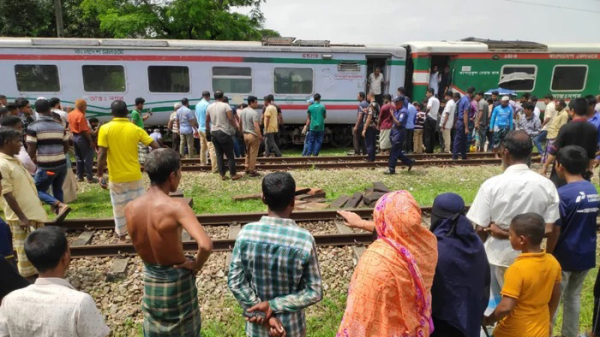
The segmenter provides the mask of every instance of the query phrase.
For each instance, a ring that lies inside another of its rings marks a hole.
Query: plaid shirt
[[[270,217],[262,217],[260,222],[248,224],[240,231],[233,251],[229,274],[228,285],[234,296],[243,308],[247,309],[263,301],[268,301],[276,317],[280,319],[289,337],[306,336],[306,328],[304,308],[320,301],[323,293],[315,241],[308,231],[297,226],[293,220]],[[246,327],[247,336],[258,337],[268,337],[268,328],[247,322]]]
[[[517,127],[518,130],[524,130],[530,137],[534,137],[536,136],[540,133],[541,129],[541,123],[539,118],[532,115],[532,117],[528,119],[525,115],[522,115],[519,120]]]

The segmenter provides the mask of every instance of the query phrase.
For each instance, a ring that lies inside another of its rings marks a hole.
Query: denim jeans
[[[367,160],[371,162],[375,161],[376,147],[376,129],[371,127],[368,127],[365,134],[365,142],[367,150]]]
[[[310,131],[307,136],[308,138],[308,143],[306,146],[306,152],[309,157],[312,153],[313,156],[318,156],[321,148],[324,137],[324,131]]]
[[[40,200],[50,205],[54,205],[58,199],[58,201],[63,202],[63,184],[66,178],[68,169],[66,164],[51,170],[37,169],[34,179]],[[53,195],[46,193],[51,186]],[[52,172],[55,174],[48,174],[48,172]]]
[[[561,292],[561,296],[563,304],[563,322],[561,331],[561,335],[567,337],[579,337],[579,327],[581,304],[581,293],[584,281],[589,271],[588,269],[584,271],[574,272],[562,271]],[[556,320],[558,309],[553,318],[553,322]]]
[[[547,130],[542,130],[537,136],[533,138],[533,140],[534,144],[538,151],[538,153],[539,155],[543,155],[544,153],[543,143],[545,143],[547,138]]]

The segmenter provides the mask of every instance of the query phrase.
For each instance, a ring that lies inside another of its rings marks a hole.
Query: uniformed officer
[[[389,170],[383,174],[391,175],[395,174],[395,168],[396,168],[398,159],[400,159],[404,165],[408,166],[408,171],[411,171],[414,161],[410,159],[403,153],[402,148],[403,143],[406,137],[406,127],[408,116],[408,111],[405,105],[405,98],[401,96],[397,96],[393,100],[395,104],[395,110],[393,114],[393,127],[391,131],[390,138],[392,145],[389,160]]]
[[[458,159],[459,153],[463,160],[467,159],[467,140],[469,132],[469,113],[471,106],[471,99],[476,88],[471,87],[467,89],[467,94],[462,96],[458,103],[457,109],[456,130],[453,147],[452,156],[453,160]]]

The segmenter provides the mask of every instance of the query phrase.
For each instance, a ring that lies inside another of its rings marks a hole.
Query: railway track
[[[79,237],[71,243],[71,254],[74,258],[95,257],[114,257],[135,255],[135,250],[131,244],[103,244],[95,245],[89,244],[95,232],[101,230],[111,230],[115,227],[113,219],[73,219],[59,224],[68,231],[82,231]],[[198,220],[205,226],[229,226],[229,238],[213,240],[214,251],[219,252],[231,251],[235,243],[235,239],[243,224],[259,220],[265,213],[241,213],[237,214],[197,215]],[[372,243],[373,236],[369,233],[356,233],[340,224],[336,224],[338,230],[336,234],[313,235],[318,246],[345,246],[354,245],[357,257],[364,248],[358,246]],[[296,212],[291,217],[298,222],[316,222],[320,221],[335,222],[338,217],[335,210]],[[197,243],[193,241],[185,231],[182,236],[184,252],[197,252]],[[373,209],[352,209],[363,218],[367,218],[372,215]],[[432,211],[427,206],[423,211]]]
[[[329,156],[307,157],[296,156],[292,157],[257,157],[257,164],[270,164],[293,163],[304,163],[327,162],[333,162],[337,161],[342,162],[366,160],[367,156],[363,155],[356,156],[352,155],[348,155],[344,156]],[[430,154],[424,153],[422,154],[412,154],[406,155],[410,158],[417,160],[448,159],[452,159],[452,154],[448,153],[436,153]],[[495,157],[493,153],[483,152],[479,152],[475,153],[470,153],[468,157],[472,159],[493,158]],[[187,165],[197,165],[199,162],[199,158],[182,158],[182,164]],[[378,154],[376,156],[376,160],[388,160],[389,155],[384,155]],[[235,161],[239,164],[243,164],[246,158],[236,158]]]
[[[118,257],[135,255],[135,250],[130,243],[120,244],[89,244],[95,232],[103,230],[112,231],[114,224],[113,219],[76,219],[64,221],[61,225],[68,231],[81,231],[80,237],[71,243],[71,254],[74,258],[95,257]],[[337,233],[314,235],[317,246],[352,246],[356,257],[359,258],[367,245],[372,242],[374,236],[370,233],[356,232],[344,226],[340,221],[335,210],[326,210],[322,211],[308,211],[292,213],[292,218],[297,222],[326,222],[333,223],[337,229]],[[239,213],[235,214],[197,215],[198,220],[208,228],[212,226],[228,226],[229,238],[213,239],[214,252],[227,252],[233,249],[237,235],[241,229],[242,225],[258,220],[267,213]],[[197,252],[197,245],[185,231],[182,236],[184,252]],[[370,218],[373,211],[370,207],[362,209],[349,209],[364,218]],[[431,207],[422,207],[423,223],[426,227],[430,225],[429,213],[431,213]]]
[[[336,169],[359,168],[387,168],[389,156],[377,155],[375,162],[366,162],[366,156],[333,156],[311,157],[281,157],[259,158],[257,165],[257,170],[285,170],[308,169]],[[415,160],[415,166],[452,166],[457,165],[466,166],[489,165],[496,165],[501,163],[501,159],[496,159],[492,153],[471,153],[468,160],[452,160],[451,154],[420,154],[408,155]],[[193,159],[182,159],[182,171],[187,172],[210,172],[213,168],[209,165],[199,165],[199,159],[195,158]],[[244,171],[244,159],[239,157],[236,161],[236,167],[238,171]],[[399,167],[403,166],[402,162],[398,162]]]

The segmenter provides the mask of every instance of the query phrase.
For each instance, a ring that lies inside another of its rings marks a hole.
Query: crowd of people
[[[424,135],[424,148],[434,147],[436,127],[441,126],[445,149],[450,146],[446,130],[453,122],[457,128],[452,149],[466,157],[470,126],[491,141],[506,170],[482,184],[468,212],[463,199],[454,193],[440,194],[434,201],[430,228],[424,227],[420,207],[408,191],[391,192],[379,199],[370,222],[353,213],[338,211],[347,226],[373,232],[374,240],[360,259],[351,280],[346,308],[336,336],[479,336],[482,326],[495,326],[493,336],[550,336],[561,300],[563,304],[562,337],[578,337],[582,286],[587,273],[596,266],[596,220],[600,206],[600,197],[590,178],[598,154],[600,114],[592,97],[574,99],[568,106],[559,100],[554,117],[550,95],[543,123],[528,97],[522,98],[521,110],[506,97],[480,105],[485,96],[470,88],[465,96],[444,94],[449,101],[436,102],[435,89],[428,90],[428,106],[411,103],[402,87],[396,97],[382,95],[385,104],[379,109],[376,93],[358,93],[359,107],[355,131],[358,146],[371,160],[375,152],[375,134],[389,125],[390,175],[398,158],[410,169],[413,162],[403,154],[408,122],[412,118],[415,135]],[[78,100],[73,111],[61,113],[60,100],[40,98],[34,103],[35,114],[26,100],[18,99],[14,107],[0,107],[0,183],[5,222],[0,223],[0,336],[106,336],[110,331],[91,297],[73,288],[65,278],[70,262],[69,243],[60,227],[43,225],[49,221],[41,202],[48,204],[61,222],[70,210],[61,191],[70,169],[68,155],[72,143],[77,160],[77,177],[110,190],[116,233],[121,241],[128,235],[144,264],[143,327],[145,336],[197,336],[202,326],[195,279],[213,251],[212,241],[188,205],[168,194],[177,190],[181,177],[181,157],[194,155],[194,139],[200,139],[221,176],[239,180],[235,167],[234,141],[243,135],[247,173],[254,176],[257,150],[263,138],[268,152],[279,153],[274,135],[282,119],[271,95],[264,97],[265,112],[258,114],[258,99],[252,96],[234,113],[224,93],[217,91],[211,104],[209,92],[193,112],[186,98],[177,105],[168,127],[179,132],[179,152],[164,148],[159,132],[149,135],[141,126],[151,113],[143,114],[144,99],[136,99],[131,121],[126,103],[118,100],[111,103],[112,120],[104,125],[86,118],[86,101]],[[262,178],[262,198],[269,215],[242,228],[236,240],[229,269],[228,287],[243,310],[248,336],[306,336],[305,308],[322,300],[323,290],[315,239],[290,218],[295,206],[296,183],[290,173],[274,172]],[[317,93],[308,109],[306,125],[308,155],[318,155],[327,111]],[[529,169],[534,145],[543,143],[547,137],[542,175]],[[600,336],[600,280],[596,280],[592,336]],[[197,255],[191,258],[184,255],[181,233],[184,228],[198,244]],[[97,178],[87,171],[97,150]],[[152,184],[147,191],[142,185],[142,165]],[[552,164],[551,180],[544,176]],[[472,109],[487,111],[487,118]]]

